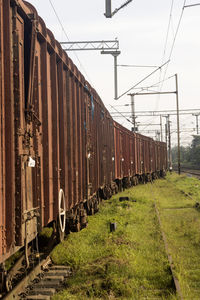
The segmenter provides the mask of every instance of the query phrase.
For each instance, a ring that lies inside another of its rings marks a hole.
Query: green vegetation
[[[52,254],[52,258],[55,263],[70,265],[74,271],[74,275],[67,280],[67,290],[56,296],[52,299],[144,299],[148,296],[155,297],[159,297],[159,299],[177,299],[173,295],[172,279],[160,231],[153,204],[153,200],[149,200],[149,192],[146,186],[137,186],[137,187],[115,196],[109,201],[103,203],[99,213],[89,218],[89,223],[87,228],[78,233],[74,233],[70,234],[66,241],[56,247]],[[111,233],[109,228],[110,222],[117,222],[117,228],[115,232]],[[129,201],[119,202],[119,197],[125,194],[133,199]]]
[[[73,276],[66,280],[66,290],[54,296],[53,300],[64,299],[74,300],[81,299],[178,299],[174,292],[171,275],[157,218],[155,212],[154,205],[155,201],[161,216],[162,228],[166,235],[175,267],[175,272],[179,280],[184,298],[188,300],[200,299],[200,282],[199,278],[200,272],[200,218],[199,211],[193,207],[200,198],[200,184],[197,179],[173,174],[167,176],[165,180],[157,180],[152,184],[140,185],[115,196],[111,200],[103,202],[99,213],[94,216],[89,217],[88,227],[77,233],[71,233],[65,241],[56,247],[52,253],[52,258],[55,263],[70,265],[73,270]],[[116,222],[117,228],[115,232],[110,233],[109,222]],[[130,201],[119,202],[119,196],[129,196]]]
[[[196,202],[200,200],[200,183],[198,179],[194,178],[189,178],[185,176],[178,177],[178,175],[172,175],[167,177],[167,182],[168,192],[164,181],[159,181],[155,183],[154,188],[157,192],[156,198],[159,204],[159,207],[163,229],[167,236],[169,246],[173,259],[177,276],[179,280],[184,298],[188,300],[200,299],[200,222],[200,212],[194,208]]]
[[[5,263],[5,267],[6,271],[10,271],[10,270],[16,262],[23,254],[23,252],[19,250],[19,251],[14,254],[10,257],[9,256],[9,260],[8,258]]]
[[[193,138],[191,145],[192,146],[183,147],[182,145],[180,148],[180,153],[181,163],[189,167],[199,166],[200,164],[200,136],[196,135],[194,135]],[[177,146],[172,149],[172,159],[173,163],[177,164]]]
[[[40,247],[47,247],[48,244],[50,239],[53,232],[53,228],[51,227],[44,227],[42,231],[42,232],[39,233],[39,239]],[[18,259],[21,258],[24,252],[23,250],[20,250],[6,260],[5,265],[5,269],[8,271],[12,268]]]

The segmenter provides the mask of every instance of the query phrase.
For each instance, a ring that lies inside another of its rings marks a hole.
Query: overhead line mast
[[[60,44],[65,46],[64,50],[67,51],[72,51],[91,50],[118,50],[119,48],[119,42],[116,38],[115,40],[110,40],[92,41],[78,41],[70,42],[72,41],[64,42],[60,42]]]
[[[101,54],[111,54],[114,58],[114,98],[117,99],[118,97],[118,91],[117,72],[117,58],[120,54],[122,52],[118,50],[119,48],[119,42],[116,38],[115,40],[111,40],[93,41],[84,41],[64,42],[60,42],[60,44],[65,45],[64,51],[80,51],[87,50],[85,51],[92,50],[101,50]]]

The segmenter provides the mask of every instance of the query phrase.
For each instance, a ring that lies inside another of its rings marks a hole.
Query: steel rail
[[[3,299],[8,300],[20,300],[20,296],[17,295],[21,292],[22,292],[27,285],[30,284],[31,281],[35,279],[37,275],[41,273],[42,270],[46,269],[46,268],[51,262],[51,260],[49,256],[48,256],[40,262],[34,269],[15,286],[15,288],[10,291]]]

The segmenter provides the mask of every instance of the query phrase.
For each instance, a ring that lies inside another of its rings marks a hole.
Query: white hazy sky
[[[70,41],[97,40],[112,40],[116,38],[119,40],[121,53],[118,59],[118,64],[143,65],[159,65],[168,60],[174,37],[185,0],[134,0],[127,6],[110,19],[106,19],[104,15],[105,9],[105,0],[51,0],[66,32]],[[166,77],[178,73],[180,109],[200,109],[200,10],[200,6],[185,8],[175,44],[170,63],[167,68]],[[97,51],[76,52],[81,62],[81,67],[74,53],[68,53],[83,74],[100,95],[109,111],[113,111],[110,105],[115,106],[118,111],[130,111],[130,107],[122,107],[130,102],[130,96],[126,95],[118,100],[114,100],[114,80],[113,57],[109,55],[102,55]],[[36,8],[39,14],[44,20],[47,26],[51,30],[58,41],[68,41],[56,17],[49,0],[30,0],[29,2]],[[174,95],[154,96],[135,96],[136,111],[176,109],[176,99]],[[130,68],[118,67],[118,84],[119,96],[155,69],[149,68]],[[186,146],[191,140],[193,132],[184,132],[195,127],[196,121],[193,115],[180,116],[181,134],[181,143]],[[144,130],[159,130],[159,126],[142,126],[142,124],[159,124],[159,118],[138,117],[139,129]],[[162,73],[158,72],[139,86],[145,87],[152,85],[164,77],[165,68]],[[174,77],[163,84],[162,91],[175,91],[175,85]],[[172,142],[176,144],[176,118],[171,116],[172,126]],[[172,2],[173,8],[166,50],[164,55],[164,49]],[[121,5],[126,0],[112,0],[113,10]],[[117,120],[129,129],[132,125],[122,118]],[[186,0],[186,5],[200,3],[200,0]],[[143,133],[155,137],[155,133]],[[131,90],[136,93],[139,90]]]

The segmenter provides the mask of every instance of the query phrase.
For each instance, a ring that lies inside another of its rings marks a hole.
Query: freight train
[[[86,224],[86,215],[91,214],[98,210],[98,206],[101,199],[106,199],[119,190],[137,184],[139,180],[146,181],[163,175],[167,167],[166,152],[166,144],[130,131],[114,121],[96,92],[85,79],[54,37],[51,31],[47,29],[44,22],[38,15],[36,10],[30,3],[20,0],[0,0],[0,151],[0,255],[1,275],[4,273],[4,261],[21,248],[27,249],[27,245],[34,239],[44,226],[56,223],[61,240],[65,231],[77,231]]]

